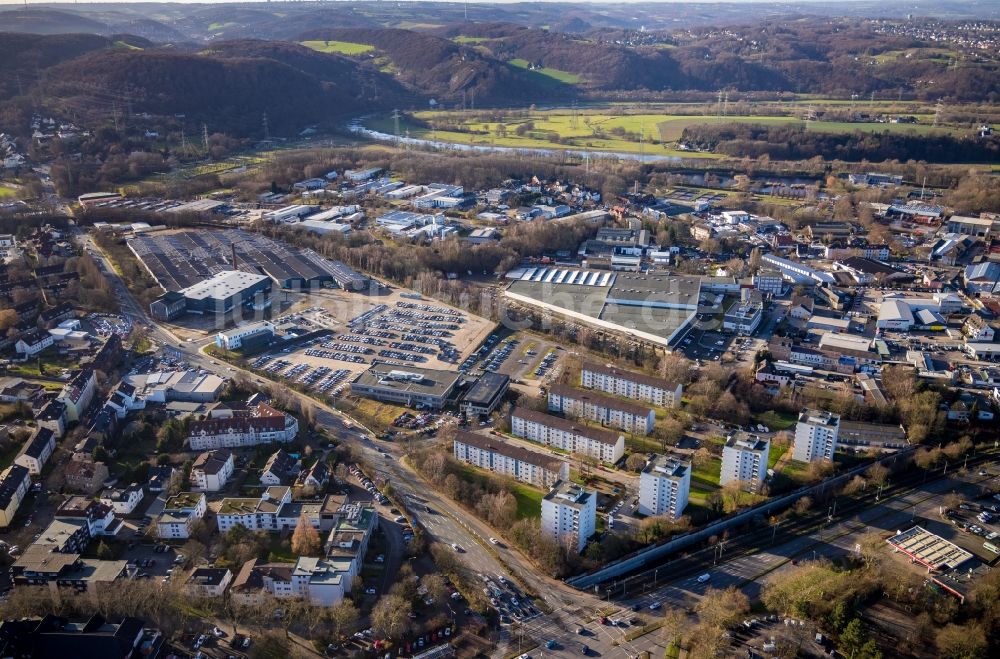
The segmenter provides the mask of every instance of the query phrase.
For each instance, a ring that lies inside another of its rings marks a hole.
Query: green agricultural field
[[[485,41],[489,41],[494,40],[486,37],[475,37],[460,35],[452,38],[453,42],[461,44],[477,44]]]
[[[939,63],[949,63],[953,60],[959,57],[959,53],[954,50],[942,48],[913,48],[904,50],[893,50],[887,51],[873,57],[872,59],[880,65],[904,59],[915,61],[931,61]]]
[[[0,185],[0,198],[5,198],[12,197],[16,195],[16,191],[14,188],[1,184]]]
[[[325,53],[335,53],[350,56],[355,56],[367,53],[373,51],[374,47],[368,44],[341,41],[308,40],[299,43],[314,50]]]
[[[637,153],[669,157],[717,158],[715,154],[678,151],[673,145],[653,143],[656,138],[656,122],[663,116],[651,115],[627,115],[617,116],[595,113],[581,113],[575,118],[565,111],[540,112],[530,119],[514,118],[500,122],[479,122],[472,114],[448,113],[426,111],[415,114],[419,120],[452,124],[459,119],[461,130],[435,130],[404,120],[400,122],[400,130],[412,137],[455,143],[518,148],[573,149],[614,152]],[[367,127],[392,134],[394,127],[390,117],[369,119]],[[533,122],[533,128],[518,135],[517,128],[529,120]],[[634,135],[617,135],[609,131],[616,127]],[[647,137],[641,145],[637,138],[640,132]]]
[[[917,124],[898,124],[870,122],[866,123],[849,122],[816,121],[804,122],[797,117],[783,116],[756,116],[722,117],[692,116],[688,117],[673,117],[660,122],[657,126],[662,141],[678,141],[686,127],[709,124],[743,123],[772,125],[789,125],[804,126],[809,131],[840,134],[857,132],[880,133],[901,133],[914,132],[918,134],[948,133],[958,135],[964,132],[956,128],[938,127],[925,123]]]
[[[580,83],[582,79],[580,75],[566,71],[546,67],[533,69],[529,69],[529,61],[517,58],[508,61],[509,64],[518,68],[524,69],[543,77],[560,83],[573,85]]]
[[[680,150],[677,144],[686,128],[698,125],[739,122],[759,124],[804,126],[806,130],[832,133],[879,132],[930,134],[937,133],[960,135],[966,131],[953,127],[935,127],[931,125],[932,117],[917,113],[920,124],[857,123],[822,121],[803,122],[799,117],[773,115],[720,117],[709,114],[662,114],[647,110],[631,114],[621,106],[605,106],[598,108],[542,110],[525,115],[502,117],[495,121],[484,120],[484,114],[473,111],[422,111],[415,114],[416,118],[432,127],[404,120],[400,124],[401,134],[417,138],[472,145],[523,148],[565,149],[627,153],[642,153],[652,156],[692,158],[720,158],[718,154]],[[367,126],[391,134],[395,126],[387,116],[370,120]],[[705,104],[691,104],[691,110],[710,108]],[[669,108],[676,112],[680,107],[673,104]],[[525,60],[511,61],[527,66]]]
[[[684,130],[690,126],[710,124],[747,123],[762,124],[781,124],[802,123],[797,118],[788,116],[757,116],[735,117],[731,116],[725,117],[697,115],[699,116],[678,116],[664,117],[656,125],[661,141],[674,142],[679,140]]]

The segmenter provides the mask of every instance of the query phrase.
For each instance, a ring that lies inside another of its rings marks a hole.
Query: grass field
[[[486,41],[493,40],[486,37],[475,37],[460,35],[452,38],[453,42],[461,44],[477,44]]]
[[[710,114],[658,114],[653,108],[630,114],[624,107],[614,105],[576,110],[561,109],[536,111],[527,116],[501,117],[494,121],[484,120],[482,113],[464,112],[421,111],[414,114],[417,119],[441,127],[437,130],[403,120],[399,127],[411,137],[461,144],[518,148],[571,149],[625,153],[642,153],[653,156],[693,158],[719,158],[718,154],[679,150],[677,143],[686,128],[697,125],[740,122],[770,125],[804,126],[806,130],[831,133],[874,132],[964,135],[964,129],[946,126],[938,127],[931,125],[931,117],[917,113],[920,124],[862,123],[819,121],[805,122],[797,116],[762,115],[721,117]],[[532,72],[547,76],[550,81],[571,84],[579,81],[578,76],[550,69],[538,69]],[[392,120],[387,117],[369,119],[367,126],[390,134],[393,129]],[[704,104],[691,104],[692,110],[714,108]],[[511,60],[511,65],[527,67],[525,60]],[[669,108],[676,112],[681,107],[674,105]]]
[[[16,192],[14,188],[1,184],[0,185],[0,198],[6,198],[15,196]]]
[[[352,42],[340,41],[308,40],[299,43],[307,47],[320,52],[329,53],[336,53],[350,56],[354,56],[370,52],[374,50],[373,46],[366,44]]]
[[[768,469],[772,469],[782,456],[786,454],[789,449],[789,446],[777,446],[772,443],[769,451],[768,464]]]
[[[529,62],[523,59],[511,59],[508,63],[515,67],[527,70],[531,73],[565,84],[571,85],[580,83],[582,79],[580,75],[566,71],[559,70],[546,67],[533,69],[529,69]]]
[[[610,134],[596,137],[594,129],[587,126],[582,118],[574,123],[570,115],[554,115],[533,121],[536,128],[522,135],[516,135],[516,128],[524,120],[512,120],[503,122],[506,134],[497,136],[497,123],[470,121],[462,126],[471,132],[431,129],[404,120],[400,121],[400,130],[408,132],[410,137],[453,143],[531,149],[582,149],[594,151],[633,153],[642,152],[651,156],[717,158],[716,154],[681,151],[670,145],[657,144],[647,141],[643,144]],[[366,121],[366,125],[370,128],[391,134],[394,128],[390,117],[379,117]],[[628,132],[627,126],[634,124],[638,127],[640,121],[631,116],[615,117],[605,116],[607,129],[620,125]],[[430,111],[417,113],[418,118],[427,119],[435,115],[443,119],[445,114]],[[652,121],[643,127],[650,139],[656,134]],[[593,120],[590,126],[596,126],[598,120]]]
[[[752,416],[753,423],[766,425],[770,431],[775,431],[786,430],[794,426],[797,422],[797,415],[794,413],[780,413],[771,410]]]
[[[545,493],[537,488],[521,483],[513,483],[509,489],[517,501],[517,518],[539,517],[541,513],[541,501]],[[467,464],[458,464],[459,473],[462,479],[472,483],[485,483],[490,473]]]
[[[959,53],[955,50],[943,48],[913,48],[904,50],[893,50],[887,51],[870,58],[879,64],[884,64],[902,59],[909,59],[913,61],[931,61],[939,63],[949,63],[954,59],[959,58]]]
[[[544,495],[543,491],[521,484],[514,488],[512,493],[517,501],[517,515],[518,519],[539,517],[541,513],[541,501]]]
[[[714,492],[720,489],[718,485],[721,471],[721,458],[713,457],[704,464],[692,470],[689,498],[691,502],[702,506],[706,505],[708,497]]]
[[[962,134],[959,129],[935,126],[928,124],[906,124],[815,121],[805,122],[795,117],[773,116],[717,117],[696,116],[672,117],[657,124],[661,141],[677,141],[688,126],[711,124],[744,123],[772,125],[787,125],[804,126],[808,131],[840,134],[857,132],[878,133],[901,133],[914,132],[921,135],[932,134]]]

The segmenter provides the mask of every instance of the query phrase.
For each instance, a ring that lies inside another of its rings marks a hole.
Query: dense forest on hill
[[[912,160],[945,163],[972,163],[995,162],[1000,156],[1000,140],[993,138],[984,139],[960,138],[944,135],[925,135],[914,133],[881,133],[857,132],[845,134],[814,132],[800,126],[782,126],[741,123],[707,124],[688,127],[683,132],[681,142],[700,149],[708,149],[731,156],[757,158],[766,154],[769,158],[783,160],[805,160],[818,156],[828,160],[855,162],[863,160],[878,162],[890,160],[907,161]]]
[[[0,98],[8,98],[22,93],[30,88],[41,76],[42,71],[62,62],[73,59],[90,52],[115,47],[115,39],[91,34],[62,34],[47,36],[32,34],[5,32],[0,32]],[[133,37],[121,37],[131,43],[147,45],[144,40]]]
[[[237,137],[261,137],[263,113],[268,113],[269,130],[275,135],[294,135],[310,124],[331,123],[362,109],[393,107],[412,96],[390,76],[338,55],[317,52],[296,43],[246,40],[213,44],[212,48],[196,53],[153,47],[138,37],[128,37],[136,46],[125,46],[123,40],[89,35],[42,36],[0,33],[0,94],[7,102],[0,102],[0,130],[24,135],[28,113],[42,107],[45,112],[92,127],[113,123],[114,115],[130,112],[172,119],[179,114],[198,127],[203,123]]]
[[[382,54],[389,60],[384,63],[376,60],[375,64],[394,73],[400,82],[428,97],[436,98],[440,101],[461,101],[462,93],[466,94],[466,101],[486,105],[509,106],[513,104],[543,100],[557,100],[571,97],[575,92],[567,85],[543,84],[533,79],[525,72],[487,55],[474,48],[458,44],[450,40],[410,30],[388,29],[325,29],[309,31],[300,36],[305,40],[332,40],[373,45],[378,51],[373,55],[361,55],[362,60],[372,59]]]
[[[994,52],[942,48],[942,43],[882,30],[877,22],[848,19],[806,19],[786,22],[756,23],[729,27],[654,34],[616,30],[596,30],[584,35],[560,33],[513,24],[487,23],[453,25],[434,31],[443,36],[471,43],[481,52],[503,61],[522,58],[532,65],[581,74],[590,93],[643,90],[655,97],[659,92],[684,90],[812,93],[841,96],[878,94],[922,98],[949,98],[959,101],[1000,100],[1000,65]]]
[[[250,57],[235,59],[151,51],[123,51],[117,50],[92,53],[52,68],[38,87],[37,93],[51,110],[66,116],[78,116],[86,123],[107,115],[112,108],[109,95],[123,89],[128,95],[134,111],[161,115],[184,114],[193,119],[224,123],[227,131],[238,136],[259,130],[263,112],[271,111],[270,121],[276,134],[292,133],[336,110],[351,112],[360,106],[357,89],[337,88],[277,60]]]

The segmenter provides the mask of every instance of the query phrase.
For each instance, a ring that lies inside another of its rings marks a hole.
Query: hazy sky
[[[726,3],[790,4],[822,3],[831,4],[831,0],[542,0],[543,4],[556,2],[588,4],[659,3],[715,4]],[[234,2],[245,4],[252,4],[246,0],[151,0],[148,4],[214,4]],[[104,0],[94,3],[76,3],[71,1],[61,2],[57,1],[35,2],[28,0],[28,7],[41,6],[87,4],[111,4],[120,3],[137,4],[136,0]],[[468,4],[501,4],[524,3],[527,0],[468,0]],[[0,0],[0,5],[25,5],[24,0]],[[420,0],[427,2],[442,2],[442,4],[462,4],[462,0]],[[332,0],[332,2],[317,2],[314,4],[331,4],[339,0]],[[390,2],[406,2],[409,0],[386,0]],[[840,3],[849,2],[859,0],[839,0]],[[283,0],[275,0],[272,4],[278,4]],[[257,4],[266,4],[262,1]],[[352,0],[341,0],[348,2]]]

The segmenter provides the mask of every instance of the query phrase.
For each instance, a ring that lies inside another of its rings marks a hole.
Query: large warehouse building
[[[257,310],[270,306],[270,295],[272,288],[272,281],[268,276],[233,270],[221,272],[201,282],[176,292],[170,292],[150,304],[150,311],[154,317],[161,320],[170,320],[184,313],[225,315],[240,307],[245,307]]]
[[[658,345],[667,346],[682,333],[696,317],[702,284],[699,277],[559,268],[533,267],[511,272],[507,277],[514,280],[505,291],[506,298],[550,313],[607,330],[621,333]]]

